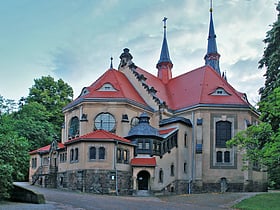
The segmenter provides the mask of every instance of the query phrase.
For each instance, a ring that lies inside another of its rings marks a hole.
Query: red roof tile
[[[105,140],[110,140],[114,141],[115,140],[125,143],[131,143],[131,141],[122,137],[118,136],[117,135],[104,130],[97,130],[92,132],[78,137],[70,140],[64,143],[67,144],[75,142],[82,140],[96,140],[100,141]]]
[[[134,166],[151,166],[155,167],[156,165],[156,158],[154,157],[150,158],[133,158],[131,161],[131,165]]]
[[[51,145],[47,145],[47,146],[42,147],[38,149],[34,150],[30,152],[28,153],[30,154],[36,154],[41,152],[45,153],[49,152],[50,148]],[[58,148],[61,149],[65,148],[64,144],[63,144],[59,142],[58,143]]]

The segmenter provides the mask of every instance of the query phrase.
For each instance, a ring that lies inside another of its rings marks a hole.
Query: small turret
[[[120,56],[121,61],[120,62],[118,69],[119,69],[126,66],[126,65],[130,65],[132,63],[131,59],[132,61],[133,57],[129,52],[129,50],[130,49],[127,48],[123,49],[123,52]]]

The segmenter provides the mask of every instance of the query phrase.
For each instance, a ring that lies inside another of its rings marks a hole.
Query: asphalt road
[[[31,186],[27,183],[21,183],[31,189],[44,195],[46,200],[46,204],[34,204],[12,203],[0,203],[0,210],[28,210],[32,209],[37,210],[100,210],[180,210],[184,209],[191,210],[216,210],[229,209],[235,203],[245,198],[255,195],[255,193],[244,193],[204,194],[183,195],[159,197],[133,197],[117,196],[97,195],[86,193],[67,191],[37,187],[38,186]]]

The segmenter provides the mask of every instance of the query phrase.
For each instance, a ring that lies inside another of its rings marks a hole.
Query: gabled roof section
[[[133,158],[131,161],[131,165],[133,166],[137,166],[142,167],[140,166],[151,167],[155,167],[156,165],[156,158],[154,157],[150,157],[152,158]]]
[[[142,105],[147,106],[147,105],[143,99],[135,89],[133,85],[132,85],[124,74],[120,71],[113,69],[109,69],[100,77],[93,83],[88,87],[83,88],[82,92],[78,98],[77,98],[71,103],[64,108],[65,109],[70,107],[76,104],[80,101],[85,100],[92,100],[105,99],[118,100],[120,99],[129,100]]]
[[[47,146],[42,147],[38,149],[34,150],[28,153],[31,155],[34,154],[44,153],[48,153],[50,151],[51,145],[47,145]],[[64,144],[63,144],[59,142],[57,144],[58,149],[62,149],[65,148]]]
[[[104,130],[97,130],[92,132],[78,137],[65,142],[65,145],[70,145],[68,144],[76,143],[82,141],[110,141],[114,142],[117,141],[122,143],[131,144],[131,141],[122,137],[121,137],[117,135]]]
[[[177,77],[173,79],[167,84],[169,92],[169,96],[172,100],[171,101],[172,103],[167,105],[173,110],[177,110],[187,108],[189,108],[193,106],[205,104],[210,105],[234,105],[249,106],[250,104],[242,97],[245,95],[237,91],[212,68],[207,65],[186,73]],[[224,96],[216,95],[210,95],[219,87],[224,89],[228,94]]]
[[[136,69],[137,73],[144,75],[145,79],[145,84],[150,87],[152,87],[156,90],[155,96],[166,103],[168,110],[175,111],[190,108],[194,106],[201,105],[222,105],[220,106],[227,105],[250,106],[250,105],[246,98],[246,95],[237,91],[224,79],[211,67],[208,65],[206,65],[171,79],[166,85],[159,79],[153,75],[146,71],[138,67]],[[228,94],[222,95],[210,94],[219,88],[221,88]]]

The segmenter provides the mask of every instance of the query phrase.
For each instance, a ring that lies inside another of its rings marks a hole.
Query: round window
[[[94,124],[96,129],[100,129],[108,131],[112,131],[115,127],[116,123],[116,121],[114,117],[114,116],[109,113],[102,113],[98,115],[97,116],[95,119]]]

